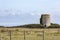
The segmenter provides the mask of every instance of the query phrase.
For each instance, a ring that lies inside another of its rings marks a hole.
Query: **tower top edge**
[[[50,14],[42,14],[42,16],[50,16]]]

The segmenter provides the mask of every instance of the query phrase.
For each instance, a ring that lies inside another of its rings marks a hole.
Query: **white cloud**
[[[34,16],[36,14],[33,13],[31,13],[29,14]]]
[[[21,10],[19,13],[18,10],[13,11],[15,10],[1,10],[0,12],[0,16],[3,16],[12,15],[16,16],[14,15],[20,15],[21,14]]]

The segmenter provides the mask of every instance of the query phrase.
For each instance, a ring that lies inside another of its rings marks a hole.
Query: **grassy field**
[[[43,29],[39,29],[33,28],[34,29],[30,28],[0,28],[0,40],[60,40],[60,28],[58,31],[58,28],[56,28],[50,29],[52,28],[46,29],[48,28]]]

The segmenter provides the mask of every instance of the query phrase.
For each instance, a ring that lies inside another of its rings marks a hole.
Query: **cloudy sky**
[[[60,0],[0,0],[0,25],[7,26],[13,26],[18,25],[31,24],[37,24],[38,23],[39,25],[39,19],[41,15],[42,14],[46,14],[46,13],[51,15],[51,22],[54,23],[60,24]]]

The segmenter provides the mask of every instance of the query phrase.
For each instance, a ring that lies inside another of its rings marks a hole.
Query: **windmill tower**
[[[40,20],[40,24],[41,24],[46,27],[50,26],[50,15],[48,14],[42,14]]]

